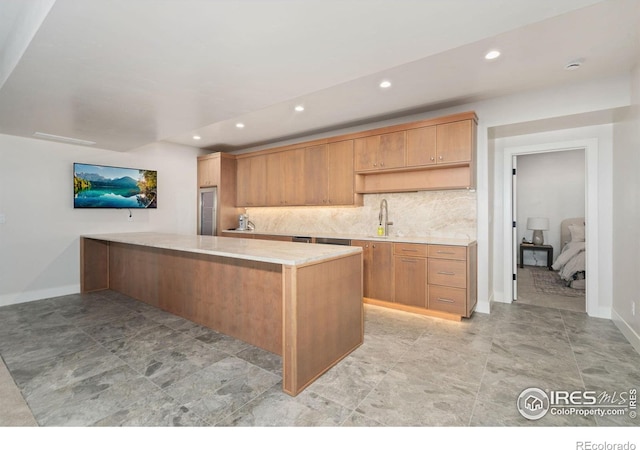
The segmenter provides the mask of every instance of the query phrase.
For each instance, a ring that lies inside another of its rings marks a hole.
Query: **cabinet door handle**
[[[404,248],[400,250],[403,252],[416,252],[419,250],[415,249],[408,249]]]
[[[431,161],[435,161],[435,159],[433,156],[431,157],[430,158]]]
[[[455,272],[440,271],[436,273],[439,273],[437,274],[448,275],[455,275]]]
[[[411,263],[415,263],[418,261],[414,259],[408,259],[402,258],[401,261],[404,262]]]
[[[452,255],[456,253],[448,251],[443,251],[439,250],[435,253],[439,254],[443,254]]]
[[[455,301],[451,299],[446,298],[442,298],[438,297],[438,301],[446,303],[455,303]]]

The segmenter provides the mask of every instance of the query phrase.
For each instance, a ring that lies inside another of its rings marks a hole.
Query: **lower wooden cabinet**
[[[453,246],[401,243],[382,243],[371,241],[353,241],[352,245],[362,245],[365,269],[364,284],[365,297],[369,302],[389,307],[427,314],[444,314],[470,318],[477,300],[476,275],[476,245],[462,246]],[[392,264],[387,261],[392,252]],[[390,287],[394,287],[392,292],[384,291]]]
[[[352,240],[351,245],[363,248],[363,293],[364,297],[390,302],[394,300],[394,285],[393,268],[394,264],[393,247],[393,243],[382,242],[377,241]]]
[[[439,313],[448,317],[470,317],[477,303],[477,270],[476,266],[477,248],[475,243],[465,246],[455,246],[385,242],[374,240],[352,240],[350,245],[361,247],[363,251],[363,294],[366,302],[409,311],[433,315]],[[222,233],[222,236],[287,241],[292,241],[292,236],[255,234]]]
[[[394,243],[394,254],[395,260],[394,281],[395,289],[394,301],[399,304],[426,308],[427,304],[427,245],[422,244]]]
[[[395,255],[395,271],[394,275],[395,293],[395,302],[407,305],[426,308],[427,304],[426,297],[427,285],[426,258],[420,258]]]
[[[461,246],[428,245],[428,261],[427,276],[428,280],[427,309],[456,314],[465,317],[470,317],[477,302],[477,247],[475,243],[465,247]]]

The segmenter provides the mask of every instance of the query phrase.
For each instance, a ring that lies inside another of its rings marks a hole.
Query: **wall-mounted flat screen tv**
[[[74,163],[74,208],[119,208],[123,209],[142,208],[157,208],[157,171],[78,163]]]

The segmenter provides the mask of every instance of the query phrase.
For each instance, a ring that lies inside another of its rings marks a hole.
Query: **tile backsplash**
[[[386,199],[388,204],[389,220],[394,223],[389,228],[389,236],[444,237],[476,239],[476,193],[468,190],[449,190],[447,191],[427,191],[407,193],[371,194],[364,195],[363,207],[289,207],[247,208],[248,217],[255,225],[255,231],[262,233],[277,233],[301,235],[318,233],[337,234],[350,234],[366,236],[376,234],[381,200]]]

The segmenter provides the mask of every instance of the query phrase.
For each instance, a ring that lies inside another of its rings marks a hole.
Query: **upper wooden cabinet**
[[[471,162],[473,158],[473,152],[475,149],[475,140],[476,128],[475,121],[471,120],[460,121],[437,125],[436,130],[437,130],[436,145],[437,163],[441,164],[465,162]]]
[[[304,149],[299,149],[290,151],[273,153],[266,155],[266,190],[265,205],[270,206],[290,206],[303,205],[305,200],[304,193]]]
[[[327,145],[323,144],[304,148],[304,155],[305,205],[326,205],[328,201],[328,166]]]
[[[269,154],[266,157],[266,186],[265,201],[267,205],[284,205],[285,198],[283,174],[284,173],[283,164],[282,152]]]
[[[407,131],[407,167],[419,166],[423,166],[436,164],[437,160],[436,141],[436,126],[430,126],[426,127],[416,128]]]
[[[354,205],[354,179],[353,175],[354,159],[354,145],[353,140],[332,143],[314,146],[306,148],[304,162],[305,201],[305,205]]]
[[[211,157],[204,156],[198,158],[197,169],[198,187],[210,187],[218,185],[220,176],[220,159]]]
[[[374,171],[404,167],[406,163],[406,134],[403,130],[399,132],[389,133],[365,137],[354,140],[355,170],[359,172],[364,171]]]
[[[248,158],[238,159],[237,164],[237,206],[267,206],[266,188],[267,176],[267,155],[258,155]]]
[[[453,115],[347,134],[260,151],[254,154],[238,156],[237,206],[362,205],[362,194],[451,189],[475,189],[475,164],[477,117],[473,111]]]
[[[328,197],[328,203],[332,205],[353,205],[358,202],[354,195],[354,140],[347,140],[344,141],[327,144]]]
[[[256,206],[343,205],[354,205],[359,198],[354,193],[353,140],[329,143],[238,158],[237,197],[237,206],[242,207]]]
[[[412,129],[407,131],[407,167],[423,166],[440,164],[469,163],[473,160],[473,152],[475,148],[475,122],[471,119],[460,121]]]
[[[475,113],[470,112],[456,115],[389,127],[385,129],[404,130],[405,136],[405,164],[400,167],[382,167],[363,169],[365,162],[356,168],[356,194],[373,193],[402,192],[426,190],[461,189],[475,189],[475,163],[477,120]]]

